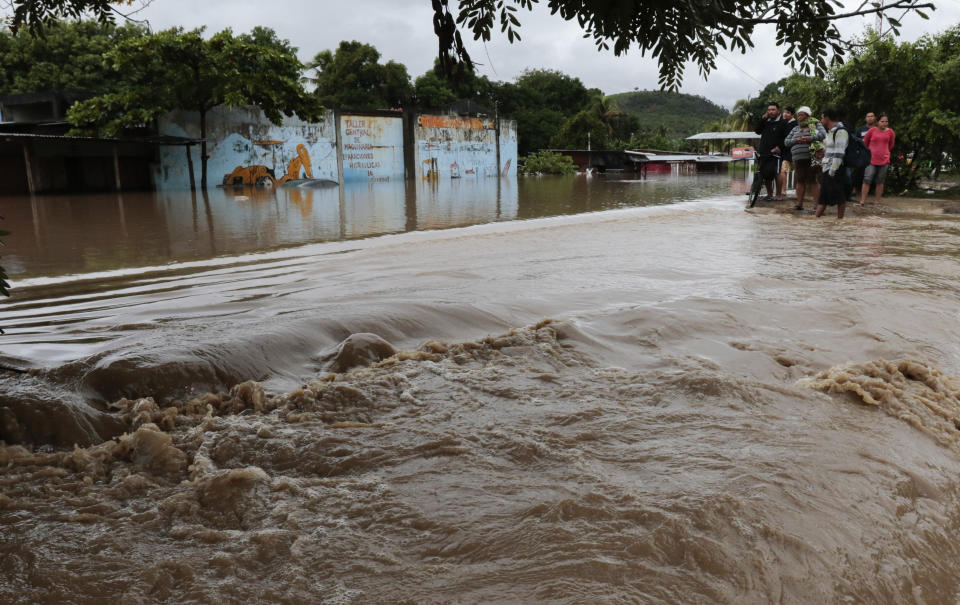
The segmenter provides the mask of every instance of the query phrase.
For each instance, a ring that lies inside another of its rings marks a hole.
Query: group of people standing
[[[823,110],[819,121],[812,118],[810,107],[802,106],[795,111],[790,106],[781,110],[779,103],[769,103],[755,130],[761,137],[757,150],[759,159],[759,175],[764,181],[767,192],[766,200],[782,200],[789,171],[794,168],[797,200],[794,210],[802,210],[807,193],[816,201],[815,216],[820,217],[828,206],[837,206],[837,217],[843,218],[846,204],[854,191],[859,195],[858,205],[864,205],[871,185],[876,187],[875,194],[878,201],[883,193],[883,185],[895,140],[895,133],[889,126],[889,117],[881,113],[879,119],[873,111],[866,114],[866,123],[852,132],[842,123],[839,111],[833,108]],[[871,152],[870,165],[855,171],[844,165],[844,156],[851,137],[860,137]]]

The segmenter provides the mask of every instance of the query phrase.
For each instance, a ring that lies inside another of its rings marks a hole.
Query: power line
[[[738,65],[721,53],[717,55],[726,61],[735,68],[751,79],[758,83],[761,87],[766,85],[765,83],[760,81]]]

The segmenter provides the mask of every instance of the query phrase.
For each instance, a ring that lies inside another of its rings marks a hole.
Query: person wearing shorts
[[[871,164],[865,170],[860,200],[857,205],[864,206],[871,184],[875,185],[875,196],[878,203],[883,195],[885,177],[888,169],[892,150],[895,143],[895,134],[892,128],[889,128],[889,117],[885,114],[881,114],[877,120],[877,125],[869,130],[864,137],[864,142],[871,152]]]
[[[802,210],[806,193],[811,193],[812,200],[817,200],[819,193],[818,177],[820,171],[818,166],[813,166],[810,147],[811,143],[824,140],[826,136],[826,131],[820,123],[810,119],[811,109],[807,106],[801,106],[796,113],[797,122],[785,139],[785,146],[791,150],[795,172],[795,185],[797,200],[794,210]]]

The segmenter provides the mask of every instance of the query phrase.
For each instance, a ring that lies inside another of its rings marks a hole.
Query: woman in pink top
[[[889,120],[887,115],[881,114],[875,127],[871,128],[864,137],[864,142],[871,152],[871,165],[865,169],[860,201],[857,205],[864,206],[871,184],[875,184],[875,193],[878,203],[883,193],[885,176],[889,165],[891,153],[895,142],[895,133],[889,126]]]

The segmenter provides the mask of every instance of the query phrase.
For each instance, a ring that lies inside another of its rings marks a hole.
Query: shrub
[[[524,174],[531,174],[535,173],[544,174],[553,174],[568,175],[576,173],[577,168],[570,157],[556,152],[546,151],[542,151],[537,153],[532,153],[520,159],[520,172]]]

